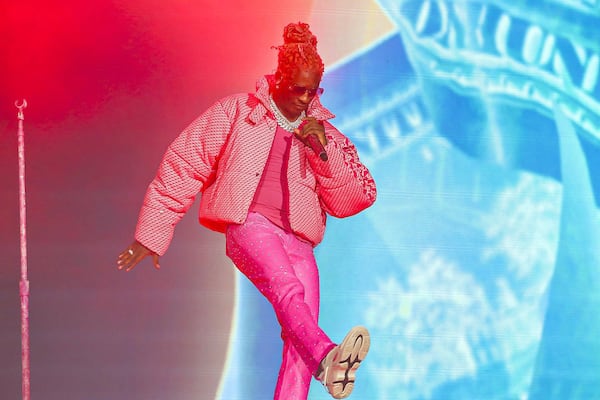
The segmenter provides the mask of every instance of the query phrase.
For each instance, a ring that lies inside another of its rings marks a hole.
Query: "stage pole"
[[[20,288],[21,310],[21,344],[22,366],[22,400],[30,400],[30,356],[29,333],[29,286],[27,264],[26,222],[26,201],[25,178],[25,159],[24,122],[24,115],[23,110],[27,107],[27,103],[24,98],[20,104],[15,100],[15,105],[18,110],[17,116],[18,120],[18,147],[19,179],[19,206],[20,228],[21,273]]]

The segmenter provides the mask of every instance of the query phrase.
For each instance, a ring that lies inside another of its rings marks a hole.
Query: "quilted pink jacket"
[[[256,93],[233,95],[218,101],[195,120],[177,137],[167,149],[156,176],[149,186],[139,216],[135,237],[139,242],[160,255],[165,253],[170,243],[176,225],[193,203],[196,195],[201,192],[199,219],[201,224],[215,231],[224,232],[227,226],[244,222],[268,157],[277,124],[269,108],[269,75],[258,80]],[[289,202],[289,222],[295,234],[316,246],[323,238],[327,213],[336,217],[346,217],[357,213],[371,205],[376,200],[376,185],[368,169],[360,162],[354,144],[327,121],[334,116],[315,97],[309,106],[307,114],[323,121],[328,142],[326,148],[329,160],[324,162],[298,139],[294,138],[288,166]]]

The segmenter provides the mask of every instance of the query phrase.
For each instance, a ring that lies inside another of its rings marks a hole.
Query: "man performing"
[[[156,176],[148,188],[139,217],[134,240],[117,258],[118,270],[131,271],[145,256],[151,256],[155,267],[159,268],[158,257],[167,251],[175,226],[191,206],[200,191],[200,223],[226,235],[226,252],[238,269],[250,280],[272,305],[282,330],[283,357],[274,396],[276,400],[306,400],[312,376],[322,383],[334,398],[347,398],[354,388],[356,372],[367,353],[370,343],[368,331],[360,326],[352,328],[340,344],[333,343],[318,324],[319,301],[319,276],[313,249],[322,241],[327,214],[341,218],[353,215],[372,205],[377,197],[375,183],[367,168],[360,162],[354,144],[327,121],[334,117],[319,101],[324,65],[317,51],[317,40],[306,23],[288,24],[284,29],[284,44],[278,47],[278,65],[275,74],[265,76],[258,81],[256,93],[233,95],[218,101],[187,127],[168,148]]]

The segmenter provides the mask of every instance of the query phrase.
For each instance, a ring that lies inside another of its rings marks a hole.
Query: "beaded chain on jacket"
[[[295,121],[291,122],[283,115],[279,109],[271,96],[269,98],[270,105],[277,122],[280,127],[289,132],[293,133],[299,126],[302,122],[305,116],[304,110],[299,117]]]

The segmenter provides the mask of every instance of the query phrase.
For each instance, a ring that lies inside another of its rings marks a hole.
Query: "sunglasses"
[[[289,91],[294,95],[298,96],[302,96],[307,93],[309,97],[313,97],[318,94],[319,95],[321,95],[324,91],[324,89],[320,87],[313,89],[306,88],[301,86],[293,85],[292,85],[288,87]]]

